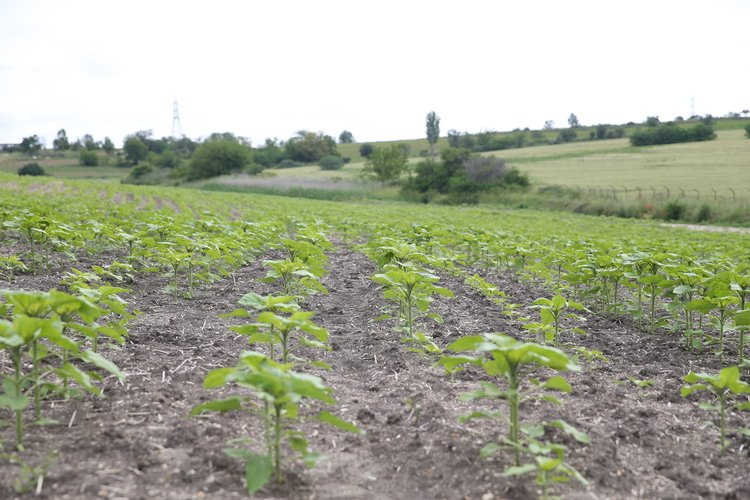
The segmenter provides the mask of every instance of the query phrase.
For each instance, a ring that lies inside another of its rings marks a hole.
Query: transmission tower
[[[177,139],[182,137],[182,131],[180,122],[178,106],[178,102],[175,100],[173,103],[173,116],[171,136],[172,138]]]

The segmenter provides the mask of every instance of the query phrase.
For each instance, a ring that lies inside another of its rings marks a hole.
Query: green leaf
[[[245,470],[245,474],[247,486],[247,491],[248,495],[252,495],[266,485],[270,479],[273,471],[273,464],[270,456],[264,455],[256,455],[247,461]]]
[[[241,401],[239,397],[235,396],[224,399],[214,400],[195,406],[188,415],[193,416],[199,415],[204,412],[213,411],[223,412],[237,410],[241,408]]]
[[[95,386],[92,381],[90,375],[68,362],[67,362],[56,370],[59,376],[74,380],[79,385],[88,391],[97,394],[97,395],[101,393],[101,389]]]
[[[357,434],[362,433],[362,430],[360,429],[354,424],[344,420],[337,416],[330,413],[326,411],[321,411],[316,417],[316,419],[322,422],[327,423],[345,431]]]
[[[711,300],[705,299],[698,299],[687,302],[685,308],[690,311],[696,311],[702,314],[707,314],[715,308],[715,304]]]
[[[29,398],[18,392],[14,381],[9,377],[5,377],[3,380],[4,393],[0,397],[0,407],[4,407],[14,411],[22,411],[29,405]]]
[[[553,390],[559,391],[567,393],[571,392],[572,388],[565,378],[561,376],[553,376],[545,381],[542,385],[543,388]]]
[[[81,359],[116,376],[121,383],[125,381],[125,376],[115,364],[107,359],[99,353],[89,350],[80,354]]]
[[[503,472],[503,476],[508,477],[522,475],[530,472],[534,472],[538,469],[536,464],[525,464],[520,466],[513,466],[509,467]]]
[[[574,427],[563,420],[559,419],[548,423],[551,426],[560,429],[567,434],[571,436],[579,442],[587,444],[591,442],[587,434],[584,432],[579,431]]]
[[[225,385],[227,380],[228,376],[236,372],[236,368],[232,367],[223,367],[212,370],[205,375],[203,386],[205,388],[216,388]]]
[[[480,336],[467,336],[460,338],[448,345],[445,349],[455,352],[467,351],[471,351],[475,350],[476,346],[484,342],[484,337]]]
[[[494,442],[490,442],[484,445],[480,451],[480,458],[487,458],[495,454],[501,450],[502,446]]]

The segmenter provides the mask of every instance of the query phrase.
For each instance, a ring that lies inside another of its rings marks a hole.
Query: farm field
[[[638,186],[648,193],[650,185],[661,191],[665,185],[670,188],[674,197],[680,194],[678,188],[685,190],[690,197],[695,198],[694,189],[698,190],[703,199],[710,199],[714,197],[713,187],[724,198],[732,195],[727,188],[734,189],[738,197],[750,198],[750,176],[746,175],[747,161],[750,156],[750,140],[746,139],[742,130],[718,130],[716,140],[698,143],[688,143],[637,148],[630,146],[628,139],[616,139],[507,150],[495,154],[507,160],[509,164],[529,173],[535,183],[585,188],[592,187],[611,187],[632,189]]]
[[[718,414],[700,406],[719,401],[703,391],[681,395],[688,372],[713,374],[742,362],[749,316],[745,300],[750,292],[750,234],[713,233],[661,226],[655,223],[521,210],[407,205],[396,203],[336,203],[281,197],[128,186],[92,181],[21,178],[0,174],[0,313],[1,421],[0,498],[240,498],[246,496],[244,459],[253,463],[253,478],[265,475],[269,409],[278,404],[281,425],[299,432],[281,443],[284,482],[258,486],[258,498],[535,498],[546,491],[534,482],[542,463],[550,468],[548,493],[570,498],[743,498],[749,497],[750,411],[726,411],[726,436],[720,436]],[[506,442],[514,427],[502,364],[492,364],[487,352],[502,356],[511,341],[489,333],[503,333],[541,354],[527,358],[519,391],[532,397],[521,402],[516,448]],[[280,402],[281,380],[294,380],[299,403]],[[327,459],[308,469],[293,448],[312,460],[300,437]],[[740,383],[727,401],[749,405]],[[515,465],[515,449],[526,468],[509,469]],[[45,383],[30,382],[37,367]],[[67,295],[23,295],[54,290]],[[18,421],[24,423],[20,447]]]

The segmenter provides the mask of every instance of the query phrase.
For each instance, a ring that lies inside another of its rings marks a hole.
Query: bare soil
[[[142,313],[131,325],[129,342],[121,348],[105,351],[128,375],[125,385],[110,377],[104,381],[105,397],[45,402],[44,414],[59,424],[29,428],[24,459],[39,465],[47,454],[53,458],[46,472],[39,497],[61,499],[243,498],[243,465],[222,453],[228,439],[249,436],[262,445],[261,423],[253,416],[234,413],[187,417],[192,407],[219,395],[201,387],[205,374],[215,367],[235,365],[238,354],[250,346],[227,328],[238,320],[218,317],[233,310],[244,292],[272,293],[272,286],[257,281],[266,273],[258,262],[239,271],[235,279],[218,282],[199,290],[191,301],[165,295],[163,278],[141,276],[126,298]],[[501,472],[511,464],[511,453],[501,453],[490,459],[479,459],[479,451],[487,441],[499,439],[508,431],[505,423],[479,420],[460,424],[458,418],[483,403],[459,401],[459,394],[476,388],[485,375],[466,371],[450,380],[428,359],[407,351],[389,321],[372,322],[386,304],[378,287],[368,279],[376,270],[364,255],[343,247],[330,253],[330,272],[323,280],[331,293],[310,297],[303,307],[316,311],[315,321],[330,331],[332,351],[308,353],[333,365],[332,372],[317,372],[335,391],[337,414],[358,424],[365,434],[351,435],[310,419],[299,426],[310,438],[313,449],[329,457],[312,470],[287,459],[285,484],[268,486],[256,495],[260,498],[331,499],[462,499],[533,498],[538,493],[531,477],[504,478]],[[589,486],[573,483],[554,488],[566,498],[750,498],[750,440],[733,435],[728,453],[719,455],[717,430],[704,424],[714,416],[697,407],[697,398],[680,398],[681,378],[690,370],[718,371],[718,359],[685,353],[675,335],[642,333],[632,323],[588,316],[587,335],[573,339],[577,344],[602,351],[609,361],[594,361],[568,377],[574,389],[561,408],[545,403],[528,403],[521,409],[524,423],[561,418],[589,434],[592,443],[583,446],[560,434],[549,436],[569,446],[568,460],[589,480]],[[528,339],[532,336],[459,279],[444,275],[441,284],[453,290],[457,298],[436,300],[435,309],[444,317],[444,324],[422,323],[442,346],[463,335],[494,331]],[[484,273],[484,277],[506,291],[511,302],[527,305],[546,292],[509,274]],[[33,498],[36,481],[25,494],[13,491],[21,468],[4,460],[0,462],[0,498]],[[59,281],[59,272],[40,277],[20,276],[14,283],[0,282],[0,288],[49,289]],[[13,430],[7,426],[0,433],[7,452],[12,446]],[[639,387],[627,378],[652,381],[650,387]],[[0,371],[9,370],[8,356],[0,357]],[[749,424],[732,415],[731,428]]]

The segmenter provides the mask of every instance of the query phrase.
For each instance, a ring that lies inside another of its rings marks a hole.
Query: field
[[[282,426],[298,432],[281,442],[283,482],[270,481],[255,494],[261,498],[531,498],[544,495],[540,463],[550,468],[548,493],[570,498],[748,498],[750,446],[748,411],[727,410],[725,439],[720,438],[718,414],[701,405],[718,401],[705,392],[681,396],[688,372],[714,373],[741,362],[746,332],[750,234],[689,231],[648,222],[518,210],[434,207],[389,203],[333,203],[282,197],[125,186],[99,182],[0,176],[0,304],[7,321],[0,322],[0,369],[4,390],[0,398],[1,431],[0,498],[240,498],[245,496],[245,459],[253,463],[251,479],[264,475],[264,415],[272,417],[283,378],[263,386],[264,377],[317,377],[325,392],[296,385],[297,397],[278,403]],[[475,346],[477,337],[502,332],[534,349],[568,359],[562,366],[543,356],[527,358],[519,391],[530,396],[519,405],[521,432],[515,448],[506,441],[512,426],[508,381],[481,349],[461,359],[458,345]],[[300,460],[301,436],[326,459],[309,469]],[[309,312],[296,317],[288,344],[276,342],[297,308]],[[527,474],[504,474],[513,464],[516,448]],[[726,401],[749,404],[738,383]],[[287,366],[270,361],[283,347],[291,350]],[[267,297],[286,297],[297,306],[270,306]],[[193,408],[230,410],[241,403],[253,411],[192,412]],[[460,419],[471,412],[496,412],[495,418]],[[444,369],[472,359],[465,370],[449,373]],[[22,447],[18,447],[18,421],[23,423]],[[37,367],[44,382],[30,381]],[[266,406],[252,394],[265,394]]]
[[[641,187],[645,193],[650,192],[650,185],[661,191],[667,186],[675,197],[680,196],[679,188],[684,189],[689,197],[696,198],[696,188],[703,199],[712,199],[714,195],[713,188],[723,197],[731,196],[729,188],[734,189],[738,197],[750,198],[750,177],[746,175],[747,159],[750,155],[750,142],[741,130],[717,131],[717,139],[713,141],[638,148],[629,146],[628,139],[618,139],[509,150],[496,153],[511,164],[529,173],[536,183],[549,184],[583,188],[596,187],[608,188],[614,185],[617,189]]]

